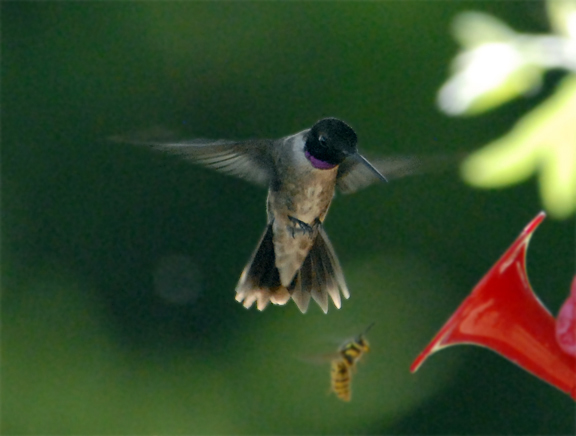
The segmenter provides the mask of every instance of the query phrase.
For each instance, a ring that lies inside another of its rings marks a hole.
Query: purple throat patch
[[[307,151],[305,151],[305,155],[306,157],[311,163],[315,168],[320,169],[326,170],[327,169],[331,169],[335,167],[336,165],[325,162],[314,157]]]

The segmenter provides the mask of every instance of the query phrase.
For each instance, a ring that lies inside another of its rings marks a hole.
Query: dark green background
[[[493,353],[474,347],[456,347],[435,355],[413,376],[408,366],[461,301],[541,207],[535,180],[501,191],[478,191],[463,184],[456,171],[401,180],[335,199],[326,226],[344,269],[353,297],[325,315],[314,305],[305,316],[293,305],[248,311],[233,300],[235,283],[265,224],[265,190],[147,150],[108,142],[108,136],[160,126],[189,131],[191,136],[217,138],[279,137],[306,128],[325,115],[348,121],[358,133],[361,150],[371,155],[452,153],[473,150],[503,134],[519,117],[552,92],[557,76],[549,76],[541,93],[476,118],[451,119],[438,112],[433,101],[457,49],[448,29],[457,11],[473,9],[493,13],[522,31],[547,31],[543,5],[538,2],[256,2],[252,3],[180,2],[2,2],[2,434],[211,434],[215,433],[574,434],[574,401]],[[542,300],[555,313],[566,296],[573,272],[574,223],[547,219],[532,239],[528,260],[532,284]],[[353,402],[345,404],[328,394],[329,368],[309,357],[333,352],[342,339],[358,333],[372,321],[377,321],[369,336],[373,349],[355,374]],[[182,255],[192,266],[188,272],[176,267],[172,281],[201,292],[185,305],[164,300],[154,289],[160,261]]]

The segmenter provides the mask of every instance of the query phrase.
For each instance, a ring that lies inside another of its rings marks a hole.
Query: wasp
[[[361,358],[363,354],[370,350],[368,342],[364,335],[373,327],[373,322],[365,331],[353,339],[343,343],[338,350],[338,357],[331,361],[331,390],[335,393],[337,397],[344,401],[351,401],[351,381],[352,373],[356,370],[356,365]]]

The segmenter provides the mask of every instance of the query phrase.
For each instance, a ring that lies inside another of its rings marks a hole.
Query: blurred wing
[[[442,171],[456,164],[463,156],[446,156],[412,157],[399,156],[397,157],[392,157],[370,160],[372,166],[378,170],[386,179],[390,180],[412,175]],[[371,168],[366,165],[359,156],[350,156],[339,166],[337,178],[337,186],[342,193],[346,194],[353,193],[374,183],[382,181],[381,179]]]
[[[274,140],[255,140],[241,141],[198,139],[180,141],[180,140],[151,140],[118,136],[110,139],[119,142],[123,142],[138,145],[145,145],[183,158],[230,175],[236,176],[259,185],[267,185],[274,177],[274,165],[271,150],[274,145]]]
[[[317,354],[307,355],[300,355],[296,356],[297,359],[305,363],[315,365],[322,365],[330,363],[334,360],[341,359],[342,357],[340,353],[336,352],[332,353]]]

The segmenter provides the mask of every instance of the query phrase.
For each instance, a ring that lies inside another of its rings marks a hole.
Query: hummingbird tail
[[[325,231],[320,224],[318,228],[319,231],[313,245],[308,254],[300,270],[297,272],[293,281],[289,288],[292,298],[301,311],[305,313],[309,304],[311,296],[324,312],[328,313],[328,297],[330,297],[337,309],[341,307],[341,301],[340,292],[346,299],[350,296],[339,261]]]
[[[292,298],[302,313],[306,313],[311,296],[326,314],[328,310],[328,296],[337,308],[341,308],[341,301],[340,292],[347,300],[350,294],[345,282],[341,267],[331,244],[322,226],[318,226],[318,233],[310,250],[301,267],[296,273],[290,285],[286,287],[281,284],[280,275],[276,265],[273,236],[273,226],[269,224],[250,260],[242,273],[236,289],[236,301],[243,303],[244,307],[249,308],[256,302],[259,311],[263,311],[269,302],[278,305],[284,305]]]
[[[243,303],[244,307],[249,308],[256,302],[258,310],[263,311],[270,302],[277,305],[284,305],[290,300],[290,293],[286,287],[282,286],[278,270],[275,265],[275,254],[274,249],[272,224],[269,224],[266,229],[256,249],[242,273],[239,281],[236,287],[236,301]]]

